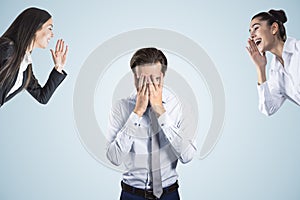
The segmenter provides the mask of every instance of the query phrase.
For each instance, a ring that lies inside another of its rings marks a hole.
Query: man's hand
[[[149,100],[149,92],[146,82],[147,84],[147,78],[145,75],[141,75],[139,79],[139,81],[137,91],[136,103],[135,108],[133,112],[137,114],[139,117],[143,116],[143,115],[147,108]]]
[[[159,82],[155,80],[154,79],[152,75],[149,77],[148,78],[147,76],[149,85],[148,84],[149,92],[149,97],[151,106],[157,117],[158,117],[164,113],[165,111],[165,110],[162,103],[162,99],[163,81],[163,74],[161,73]]]

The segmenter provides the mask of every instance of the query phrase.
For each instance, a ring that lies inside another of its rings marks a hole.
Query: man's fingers
[[[164,83],[164,77],[162,71],[160,74],[160,82],[159,87],[162,88]]]
[[[148,84],[149,82],[148,86],[150,94],[151,96],[153,94],[155,89],[154,86],[154,85],[150,77],[148,77]]]
[[[155,90],[158,90],[159,88],[160,80],[159,82],[156,78],[156,81],[153,75],[151,76],[151,80],[153,84]]]
[[[146,88],[144,94],[147,98],[149,94],[149,89],[146,84],[145,87]]]
[[[142,94],[145,94],[147,89],[147,77],[143,75],[142,86],[142,91],[141,89]]]
[[[137,88],[138,92],[142,90],[143,80],[143,75],[140,75],[140,77],[137,77],[138,81],[138,85]]]

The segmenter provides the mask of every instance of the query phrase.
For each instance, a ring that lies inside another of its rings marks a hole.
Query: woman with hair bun
[[[290,37],[287,37],[284,25],[287,20],[286,13],[282,10],[271,10],[267,12],[261,12],[257,14],[252,18],[249,31],[251,36],[248,40],[248,46],[246,47],[251,58],[256,67],[258,79],[258,85],[257,85],[259,100],[259,110],[264,114],[268,116],[274,114],[281,106],[286,99],[288,99],[300,106],[300,41]],[[267,61],[266,54],[267,50],[273,54],[273,58],[271,62],[267,81],[266,70]]]
[[[41,48],[45,49],[47,47],[50,40],[53,36],[53,21],[51,16],[47,11],[37,8],[32,7],[25,10],[18,16],[0,38],[0,107],[6,102],[11,99],[22,90],[25,89],[39,102],[43,104],[47,103],[55,90],[65,78],[66,74],[63,70],[66,62],[68,47],[65,47],[64,41],[61,39],[57,41],[55,51],[51,49],[52,58],[54,62],[54,66],[45,85],[41,87],[34,75],[32,69],[32,63],[31,54],[34,48]]]

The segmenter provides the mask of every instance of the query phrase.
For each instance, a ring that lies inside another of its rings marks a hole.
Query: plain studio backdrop
[[[72,1],[35,1],[3,0],[0,7],[0,32],[3,33],[21,11],[28,7],[34,6],[48,10],[54,18],[54,37],[46,50],[37,49],[33,53],[33,70],[40,83],[44,84],[53,65],[49,48],[54,48],[57,40],[63,38],[70,47],[66,68],[68,75],[46,106],[38,104],[27,92],[23,92],[4,105],[0,110],[0,200],[28,199],[33,200],[49,200],[58,199],[87,200],[119,199],[122,174],[98,161],[84,145],[78,132],[74,118],[73,97],[77,78],[84,63],[90,54],[101,44],[115,36],[133,30],[148,28],[153,28],[170,30],[186,36],[203,48],[213,62],[222,80],[226,97],[226,117],[220,139],[211,153],[203,160],[199,159],[199,151],[193,161],[185,165],[179,163],[178,168],[181,198],[185,200],[197,199],[214,200],[226,199],[231,200],[263,200],[267,199],[278,200],[300,200],[300,144],[300,108],[288,100],[274,116],[266,117],[258,111],[258,100],[256,88],[256,71],[246,51],[249,23],[253,15],[261,11],[267,11],[272,8],[285,10],[288,18],[286,26],[288,36],[300,39],[299,13],[300,1],[271,1],[267,0],[253,1],[169,1],[86,1],[79,3]],[[113,84],[95,92],[95,114],[100,125],[105,126],[109,109],[101,110],[97,103],[114,89]],[[209,125],[212,110],[204,108],[210,93],[204,91],[202,100],[199,106],[199,115],[203,119],[200,123],[204,131]],[[113,65],[118,65],[122,70],[116,70],[107,77],[115,78],[125,71],[130,72],[129,63],[130,54],[115,61]],[[178,56],[167,53],[170,62],[176,70],[182,60]],[[193,92],[205,85],[200,77],[198,84],[190,81]],[[193,74],[185,73],[185,79],[193,80]],[[197,147],[201,150],[201,140]],[[202,96],[196,92],[195,96]]]

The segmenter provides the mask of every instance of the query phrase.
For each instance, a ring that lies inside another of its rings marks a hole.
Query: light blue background
[[[300,199],[299,185],[300,181],[300,136],[299,131],[300,108],[287,101],[275,116],[266,117],[257,110],[256,72],[245,49],[248,32],[249,21],[254,14],[273,8],[283,8],[289,17],[286,26],[289,35],[300,39],[299,12],[300,4],[298,0],[280,1],[259,0],[255,1],[189,1],[139,1],[135,0],[121,1],[87,1],[78,4],[73,1],[32,1],[7,0],[1,1],[0,12],[0,29],[2,34],[21,11],[30,6],[35,6],[46,9],[53,15],[55,36],[50,43],[50,47],[54,47],[56,40],[63,37],[70,46],[67,68],[68,75],[47,106],[39,105],[25,92],[19,95],[0,109],[0,200],[28,199],[33,200],[67,199],[80,200],[119,199],[121,174],[102,165],[94,159],[87,152],[81,143],[76,130],[73,115],[73,92],[76,79],[83,63],[88,56],[97,46],[114,36],[130,30],[149,27],[173,30],[190,38],[204,48],[215,64],[224,84],[226,96],[226,118],[223,134],[213,152],[204,160],[194,159],[190,164],[178,166],[181,198],[185,200],[196,199],[214,200],[225,199],[233,200]],[[34,71],[40,82],[44,84],[53,65],[49,49],[37,50],[33,52]]]

